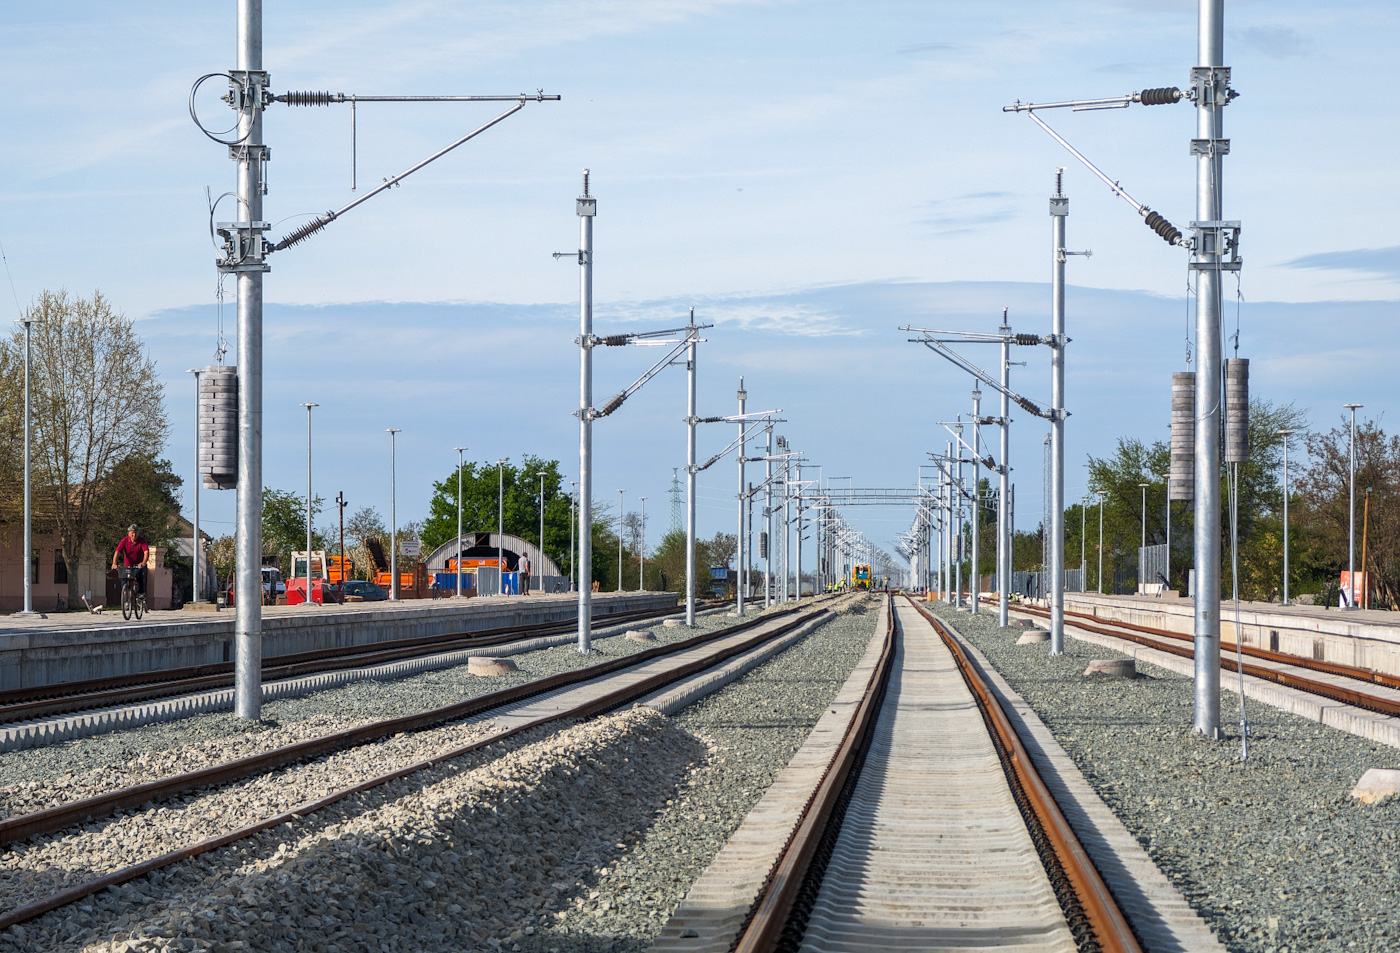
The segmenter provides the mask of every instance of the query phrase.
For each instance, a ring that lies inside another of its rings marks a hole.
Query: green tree
[[[34,432],[33,455],[36,501],[48,514],[47,522],[58,531],[63,558],[69,569],[69,605],[80,604],[81,567],[87,558],[105,559],[108,540],[97,540],[99,499],[115,467],[128,458],[156,460],[168,431],[162,385],[152,359],[133,330],[132,322],[114,309],[98,291],[89,299],[70,299],[65,292],[44,292],[26,314],[32,320],[31,381]],[[24,332],[21,328],[0,345],[6,370],[22,366]]]
[[[570,499],[567,491],[561,492],[562,478],[558,462],[525,454],[519,467],[508,463],[499,470],[495,462],[466,462],[462,468],[462,527],[464,533],[497,531],[499,478],[504,483],[503,518],[505,532],[539,545],[540,503],[540,473],[544,472],[544,552],[564,574],[568,574],[570,530]],[[429,503],[429,514],[419,531],[425,553],[455,538],[457,529],[458,469],[454,468],[443,480],[434,484],[434,491]],[[600,526],[595,502],[595,565],[599,558],[597,539]],[[610,532],[614,559],[616,552],[616,536]],[[617,578],[614,564],[611,577]]]
[[[93,532],[96,540],[110,542],[109,550],[114,549],[130,524],[138,524],[143,534],[152,544],[172,549],[176,533],[179,504],[176,494],[183,480],[173,473],[168,462],[134,454],[118,462],[103,482],[93,505]]]
[[[263,557],[277,556],[277,564],[285,576],[291,571],[291,552],[305,550],[307,521],[306,498],[290,492],[268,488],[263,491],[262,528]],[[312,501],[312,522],[323,507],[323,499],[317,495]],[[326,548],[324,538],[313,529],[312,549]]]

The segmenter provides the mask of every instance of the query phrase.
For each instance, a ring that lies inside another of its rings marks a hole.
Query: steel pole
[[[788,582],[791,569],[791,499],[790,490],[791,460],[785,455],[783,462],[783,513],[782,524],[784,535],[782,555],[782,589],[780,602],[786,603],[791,600]],[[785,441],[781,444],[786,452],[789,445]]]
[[[306,579],[306,588],[304,592],[304,606],[312,606],[312,569],[311,565],[312,533],[312,431],[311,412],[313,407],[320,406],[316,403],[303,403],[307,413],[307,492],[306,527],[306,558],[307,562]]]
[[[33,598],[32,488],[31,439],[31,364],[32,358],[31,333],[32,317],[26,316],[21,319],[25,327],[24,365],[23,474],[24,478],[23,499],[23,553],[22,557],[23,601],[20,614],[26,616],[34,615]]]
[[[764,516],[766,525],[767,544],[764,558],[765,566],[764,607],[768,608],[773,602],[772,566],[772,556],[774,551],[772,502],[773,456],[773,427],[771,419],[766,429],[766,467]]]
[[[1100,495],[1099,504],[1099,529],[1098,552],[1098,592],[1101,596],[1103,592],[1102,578],[1103,570],[1103,497]]]
[[[625,489],[618,489],[620,501],[619,506],[618,533],[619,543],[619,575],[617,591],[621,593],[623,586],[623,525],[625,513],[625,505],[624,501],[625,495]]]
[[[638,592],[644,591],[645,535],[645,508],[646,496],[640,497],[641,505],[641,527],[639,551],[639,577]]]
[[[576,482],[571,481],[570,508],[570,532],[569,555],[569,579],[571,588],[576,586],[575,533]]]
[[[262,71],[262,0],[237,0],[237,68],[250,94],[239,98],[239,145],[230,150],[237,164],[237,198],[240,218],[246,213],[250,246],[237,270],[238,440],[238,475],[236,493],[235,715],[242,720],[256,720],[260,718],[262,643],[261,622],[263,593],[261,567],[262,535],[262,389],[263,258],[261,234],[263,182],[262,91],[267,81]]]
[[[1354,537],[1355,511],[1355,476],[1356,466],[1355,443],[1355,412],[1362,404],[1347,404],[1351,417],[1349,434],[1349,510],[1348,551],[1348,581],[1345,601],[1347,610],[1356,609],[1354,594],[1355,590],[1355,541]]]
[[[391,517],[390,586],[389,597],[391,601],[397,601],[399,597],[399,575],[397,571],[397,533],[396,510],[396,434],[401,431],[397,428],[385,428],[391,434]]]
[[[692,308],[690,322],[687,332],[690,340],[687,351],[688,390],[687,395],[687,513],[686,576],[686,627],[693,627],[695,623],[695,545],[696,523],[696,428],[698,419],[696,415],[696,373],[697,343]]]
[[[1010,401],[1008,395],[1009,390],[1010,342],[1007,338],[1012,331],[1003,318],[1003,325],[1000,330],[1003,335],[1001,347],[1002,366],[1001,370],[1000,431],[1000,462],[998,512],[998,565],[999,583],[998,622],[1003,628],[1009,624],[1009,595],[1011,584],[1011,561],[1013,542],[1010,535],[1009,502],[1009,449]]]
[[[794,505],[795,513],[795,586],[794,603],[800,603],[801,593],[802,561],[802,546],[803,540],[802,531],[803,500],[802,465],[799,461],[796,466],[797,472],[797,479],[796,483],[798,495]]]
[[[738,576],[736,583],[736,612],[741,618],[744,614],[744,578],[746,574],[746,546],[744,521],[745,517],[744,497],[745,485],[745,446],[744,437],[746,422],[743,418],[745,412],[747,392],[744,387],[744,380],[741,376],[737,393],[739,412],[739,442],[737,456],[738,482],[738,496],[737,560]]]
[[[1290,605],[1289,574],[1289,520],[1288,507],[1289,503],[1288,476],[1288,437],[1292,431],[1284,430],[1279,432],[1283,437],[1283,506],[1282,510],[1283,522],[1282,538],[1283,558],[1282,605],[1286,606]]]
[[[457,512],[456,555],[455,563],[456,569],[456,596],[461,599],[463,590],[462,581],[462,494],[464,461],[463,454],[466,447],[459,447],[455,448],[459,454],[459,459],[457,497]]]
[[[192,487],[193,517],[192,583],[192,602],[200,602],[201,590],[200,565],[201,561],[200,518],[199,514],[201,477],[199,464],[201,433],[199,389],[202,371],[198,369],[191,369],[186,372],[193,374],[195,381],[195,463]]]
[[[504,595],[504,580],[505,566],[503,558],[503,472],[504,460],[499,460],[498,465],[498,573],[498,595]]]
[[[580,409],[580,458],[578,516],[578,621],[577,652],[587,654],[591,648],[592,543],[591,534],[592,515],[591,500],[592,477],[591,468],[592,384],[592,254],[593,220],[596,214],[596,199],[589,196],[589,172],[585,169],[583,175],[583,194],[576,202],[576,212],[580,219]]]
[[[1065,283],[1067,198],[1060,187],[1061,178],[1057,173],[1055,195],[1050,199],[1049,212],[1052,219],[1052,372],[1051,391],[1052,415],[1050,432],[1051,444],[1051,468],[1049,546],[1050,552],[1051,636],[1049,654],[1056,657],[1064,652],[1064,433],[1065,411],[1064,379],[1066,338],[1065,329]]]
[[[1194,612],[1194,730],[1215,739],[1220,736],[1220,594],[1221,582],[1220,415],[1222,354],[1219,256],[1209,247],[1197,253],[1196,343],[1199,372],[1195,378],[1195,404],[1197,415],[1194,438],[1194,565],[1196,574]],[[1215,69],[1223,65],[1223,0],[1198,0],[1198,70],[1213,76],[1201,85],[1213,94],[1198,97],[1196,138],[1212,144],[1222,138],[1223,83],[1215,83]],[[1217,148],[1197,149],[1196,209],[1198,221],[1211,222],[1222,219],[1221,154]]]
[[[545,556],[544,549],[544,483],[547,473],[543,471],[538,474],[540,480],[539,503],[539,547],[541,559],[538,571],[530,574],[532,578],[537,575],[541,580],[541,592],[544,593],[543,578],[543,572]],[[528,591],[524,594],[529,595]]]
[[[978,613],[980,593],[980,467],[978,458],[980,453],[980,433],[979,428],[981,391],[975,384],[972,394],[973,421],[972,426],[972,496],[970,590],[971,601],[970,612],[974,615]]]

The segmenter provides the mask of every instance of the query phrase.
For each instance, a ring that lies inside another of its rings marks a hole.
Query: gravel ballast
[[[1139,677],[1130,679],[1082,674],[1091,659],[1113,657],[1113,651],[1066,637],[1064,656],[1050,659],[1047,644],[1015,645],[1022,628],[998,628],[994,613],[972,616],[935,603],[935,611],[976,646],[1044,721],[1100,795],[1227,946],[1238,953],[1311,953],[1325,951],[1391,951],[1400,948],[1400,914],[1394,899],[1400,892],[1400,798],[1362,806],[1348,794],[1368,767],[1400,768],[1400,752],[1255,703],[1245,703],[1251,729],[1248,760],[1241,762],[1238,694],[1222,691],[1221,717],[1226,729],[1223,741],[1208,741],[1192,733],[1193,687],[1190,679],[1138,662]]]
[[[541,730],[347,800],[294,825],[286,825],[0,933],[0,950],[307,950],[643,950],[681,897],[803,740],[864,649],[879,618],[873,598],[674,720],[640,708],[553,734]],[[6,755],[3,768],[12,798],[25,800],[18,786],[52,787],[76,766],[73,778],[96,776],[145,750],[156,763],[197,755],[221,760],[229,742],[261,745],[275,733],[321,734],[344,718],[354,722],[432,706],[423,685],[449,676],[438,671],[403,683],[368,683],[278,704],[277,725],[256,731],[209,716],[66,744],[61,754],[35,750]],[[2,880],[10,907],[19,895],[103,867],[102,852],[65,854],[62,837],[14,850]],[[181,805],[111,822],[113,851],[126,837],[179,842],[219,801],[191,810]],[[459,700],[474,682],[486,690],[584,662],[571,649],[517,656],[521,674],[445,683],[440,703]],[[259,812],[297,800],[292,788],[258,794],[254,781],[245,791],[211,795],[233,811],[242,799]],[[594,643],[603,655],[645,647],[621,638]],[[661,641],[685,638],[693,631],[654,628]],[[310,768],[305,783],[315,786],[320,768]],[[704,619],[707,629],[729,620]]]

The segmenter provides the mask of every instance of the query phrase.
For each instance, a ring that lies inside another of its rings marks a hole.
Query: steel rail
[[[779,942],[790,921],[821,844],[841,803],[847,799],[869,746],[887,690],[897,646],[897,634],[893,598],[887,596],[886,631],[884,644],[875,668],[838,748],[803,810],[799,820],[762,888],[732,949],[732,953],[768,953],[778,948]]]
[[[38,835],[57,831],[128,808],[174,797],[200,787],[228,783],[291,764],[304,761],[401,733],[423,730],[595,678],[669,654],[714,641],[799,611],[794,607],[666,645],[658,646],[569,672],[560,673],[440,708],[367,724],[233,761],[92,797],[0,821],[0,847]]]
[[[277,815],[121,869],[0,914],[0,930],[164,867],[206,853],[260,832],[300,818],[346,798],[481,749],[522,732],[551,723],[595,716],[651,693],[663,686],[721,663],[788,632],[805,623],[831,614],[828,609],[809,605],[734,624],[726,628],[569,673],[562,674],[435,711],[365,726],[315,741],[338,739],[378,727],[416,723],[416,727],[387,728],[378,737],[469,716],[491,705],[480,704],[495,697],[497,706],[618,671],[669,653],[674,653],[750,629],[786,615],[798,616],[773,630],[761,633],[672,670],[617,689],[566,711],[549,715],[353,785]],[[264,759],[258,756],[169,780],[191,779]],[[267,754],[274,755],[308,747],[305,743]],[[193,786],[227,782],[238,778],[224,777],[220,781],[204,780]],[[144,784],[128,793],[152,787]],[[303,754],[294,761],[316,756]],[[90,802],[77,802],[71,809]]]
[[[1388,716],[1400,716],[1400,702],[1266,667],[1245,663],[1244,674]],[[1100,620],[1097,625],[1080,621],[1073,623],[1079,628],[1143,645],[1184,658],[1194,658],[1194,645],[1186,636],[1135,624]],[[1400,687],[1400,680],[1370,670],[1259,649],[1242,648],[1245,654],[1303,669],[1353,678],[1389,687]],[[1222,653],[1221,667],[1228,672],[1238,672],[1235,660]],[[1033,611],[1027,606],[1017,610],[1042,617],[1042,611]],[[1116,626],[1130,631],[1116,631],[1105,626]],[[1074,614],[1082,618],[1090,618],[1081,613]],[[1173,640],[1164,643],[1161,638]]]
[[[966,655],[959,640],[942,621],[915,600],[906,596],[912,606],[932,624],[951,653],[968,687],[982,712],[998,748],[1014,794],[1019,787],[1025,805],[1039,826],[1058,865],[1082,911],[1085,924],[1104,953],[1142,953],[1141,948],[1117,902],[1035,768],[1031,759],[1000,703]],[[1066,909],[1067,920],[1083,951],[1086,947],[1070,909]],[[1056,878],[1047,865],[1053,887]],[[1062,906],[1069,906],[1062,896]]]
[[[0,691],[0,724],[55,714],[61,714],[224,687],[233,685],[233,662],[223,662]],[[428,649],[432,653],[505,644],[519,639],[574,631],[575,619],[549,623],[493,627],[470,633],[461,632],[307,651],[265,658],[262,669],[263,681],[269,681],[411,658]],[[673,614],[680,610],[674,607],[659,609],[635,610],[595,618],[595,622],[611,624]]]

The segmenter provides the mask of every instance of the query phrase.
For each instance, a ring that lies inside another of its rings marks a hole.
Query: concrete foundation
[[[12,689],[230,661],[233,656],[233,612],[227,611],[211,615],[153,612],[139,622],[123,622],[119,616],[66,613],[38,619],[5,618],[0,623],[0,689]],[[267,607],[262,620],[264,659],[314,650],[372,644],[400,639],[472,632],[498,627],[561,622],[577,618],[576,595],[541,595],[524,597],[499,597],[322,606]],[[592,599],[595,618],[605,622],[609,614],[678,605],[675,593],[596,593]]]

